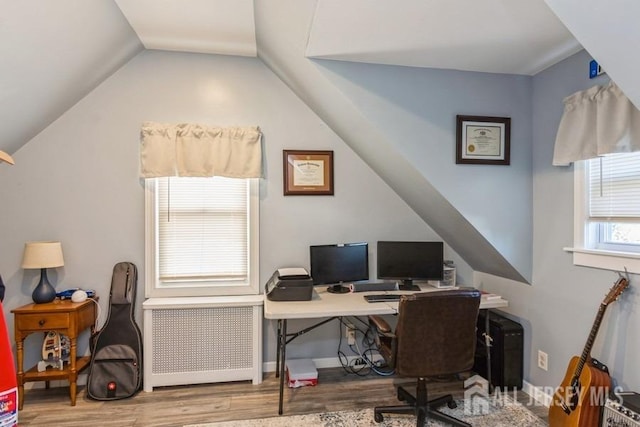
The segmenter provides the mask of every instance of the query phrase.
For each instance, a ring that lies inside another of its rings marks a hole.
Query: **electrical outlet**
[[[349,345],[355,345],[356,343],[356,330],[353,324],[347,324],[346,327],[346,336],[348,344]]]
[[[350,331],[354,329],[355,328],[353,324],[349,323],[345,324],[345,338],[348,338],[350,334]]]
[[[540,350],[538,350],[538,367],[546,371],[548,370],[548,354]]]

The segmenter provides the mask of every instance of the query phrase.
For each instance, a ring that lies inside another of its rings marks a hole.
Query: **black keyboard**
[[[365,295],[364,298],[367,302],[371,303],[378,302],[390,302],[399,301],[399,300],[401,296],[400,294],[368,294],[370,295]]]

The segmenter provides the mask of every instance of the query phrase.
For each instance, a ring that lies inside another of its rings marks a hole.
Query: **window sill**
[[[584,266],[621,272],[635,273],[636,274],[640,273],[640,254],[635,253],[576,248],[569,247],[562,250],[573,253],[573,261],[574,265]]]

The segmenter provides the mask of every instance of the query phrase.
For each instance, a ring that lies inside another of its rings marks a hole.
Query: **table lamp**
[[[41,274],[40,280],[32,294],[32,298],[35,303],[45,303],[53,301],[56,296],[56,292],[53,286],[48,281],[46,269],[51,268],[60,267],[64,265],[63,254],[60,242],[45,241],[39,242],[27,242],[25,245],[22,266],[25,269],[32,269],[41,268]]]

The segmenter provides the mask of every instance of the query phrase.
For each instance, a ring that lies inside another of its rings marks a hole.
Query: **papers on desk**
[[[483,300],[488,300],[486,301],[492,300],[496,300],[501,299],[501,296],[497,294],[492,293],[482,290],[481,292],[481,296]]]
[[[310,277],[309,273],[305,268],[301,267],[292,267],[288,268],[281,268],[277,270],[279,277],[285,279],[306,278]]]

